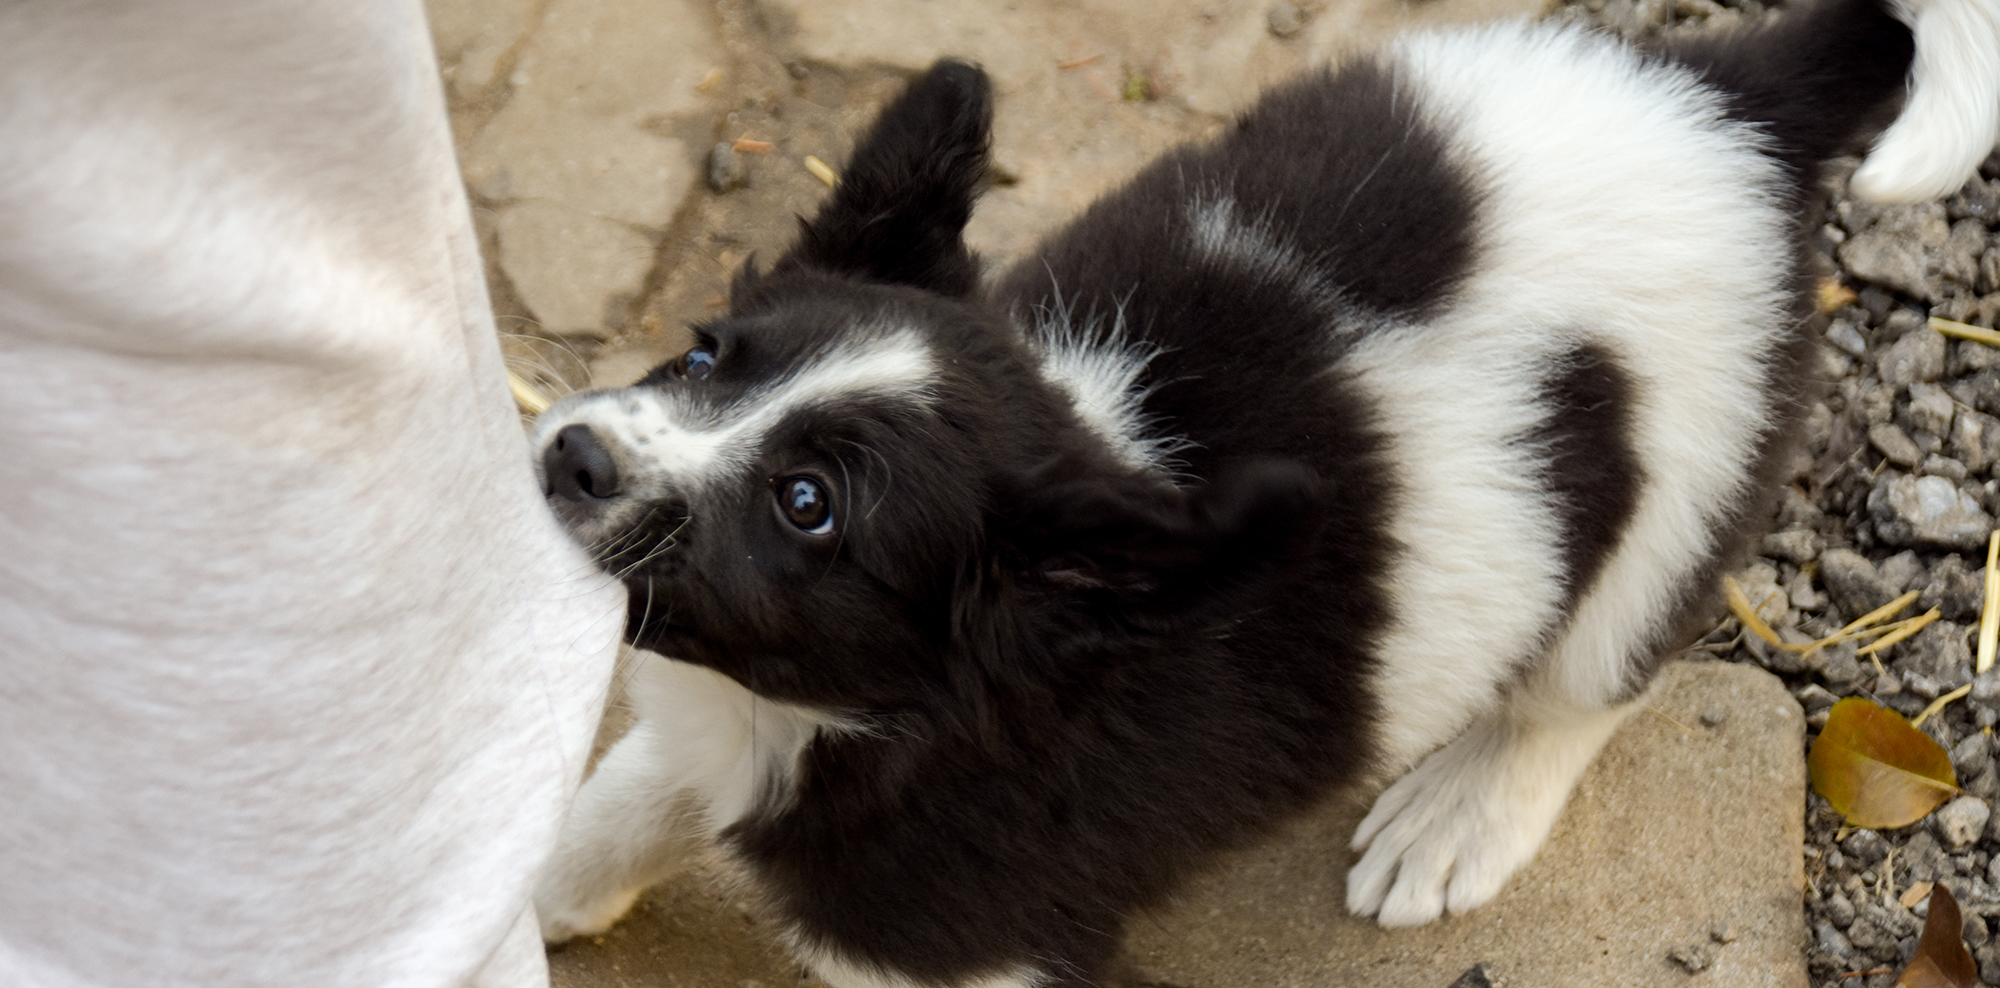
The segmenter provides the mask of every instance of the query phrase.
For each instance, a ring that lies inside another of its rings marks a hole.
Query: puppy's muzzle
[[[572,424],[560,430],[543,452],[544,495],[590,505],[610,499],[619,493],[620,474],[614,456],[586,424]]]

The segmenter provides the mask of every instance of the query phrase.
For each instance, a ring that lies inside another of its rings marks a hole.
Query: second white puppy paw
[[[1512,875],[1532,859],[1551,830],[1576,780],[1624,716],[1621,711],[1577,711],[1551,722],[1516,723],[1504,713],[1484,718],[1388,788],[1358,827],[1352,846],[1366,852],[1348,875],[1347,904],[1355,914],[1376,917],[1383,926],[1413,926],[1431,922],[1447,910],[1457,914],[1484,904],[1498,894]]]
[[[543,940],[551,944],[561,943],[577,936],[599,934],[608,929],[630,909],[643,891],[643,887],[593,896],[572,888],[563,888],[560,880],[551,881],[551,876],[546,876],[535,891],[534,902]]]

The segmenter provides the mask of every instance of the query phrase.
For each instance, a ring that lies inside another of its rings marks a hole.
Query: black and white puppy
[[[1971,22],[1921,57],[1951,70],[1919,83],[1904,132],[1857,179],[1882,197],[1953,189],[1993,143],[1996,0],[1930,0],[1928,7],[1822,0],[1750,32],[1641,51],[1581,30],[1520,24],[1421,36],[1270,93],[1215,142],[1173,150],[988,287],[960,237],[987,165],[988,81],[968,64],[940,62],[887,109],[858,146],[834,195],[771,269],[740,274],[727,316],[698,327],[695,348],[631,388],[570,396],[538,424],[549,503],[631,592],[628,639],[651,652],[631,688],[639,719],[585,785],[536,901],[548,939],[604,929],[685,855],[688,836],[715,836],[754,881],[800,957],[839,988],[1096,985],[1128,919],[1222,849],[1243,845],[1343,787],[1398,775],[1359,828],[1347,903],[1390,926],[1483,904],[1537,851],[1573,785],[1666,656],[1711,614],[1716,578],[1767,513],[1801,410],[1815,320],[1804,237],[1822,162],[1878,127],[1902,100],[1924,17]]]

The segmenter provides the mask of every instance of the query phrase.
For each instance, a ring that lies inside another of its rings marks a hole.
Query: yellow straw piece
[[[1857,650],[1857,656],[1873,654],[1910,637],[1939,618],[1940,611],[1934,608],[1923,615],[1874,630],[1887,632],[1883,637]]]
[[[1970,692],[1971,684],[1967,684],[1940,696],[1910,721],[1913,727],[1920,727],[1925,720],[1939,712],[1951,702],[1965,696]]]
[[[1944,335],[1977,342],[1991,346],[2000,347],[2000,333],[1987,329],[1933,316],[1927,321],[1930,328]]]
[[[1909,591],[1887,604],[1851,622],[1841,629],[1841,633],[1857,631],[1892,616],[1905,608],[1920,597],[1920,591]]]
[[[519,408],[525,413],[537,415],[546,410],[551,404],[550,400],[544,396],[532,385],[509,368],[507,376],[511,392]]]
[[[1991,667],[1995,659],[1996,643],[1996,632],[2000,632],[2000,529],[1990,535],[1984,586],[1984,599],[1979,633],[1975,672],[1983,674]]]
[[[837,186],[838,178],[834,170],[820,159],[812,155],[806,155],[803,160],[804,165],[809,172],[819,179],[829,187]]]
[[[1783,641],[1756,613],[1741,585],[1732,577],[1724,576],[1725,593],[1729,608],[1747,630],[1777,647],[1793,650],[1803,648]]]

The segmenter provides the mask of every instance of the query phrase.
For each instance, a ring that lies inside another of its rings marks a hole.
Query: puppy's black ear
[[[884,110],[862,138],[837,183],[833,196],[811,221],[803,221],[799,242],[774,266],[774,274],[800,265],[885,282],[907,284],[950,295],[968,295],[977,283],[977,265],[961,237],[987,166],[992,110],[989,80],[983,71],[962,61],[940,60]]]
[[[1120,476],[1081,476],[1044,483],[1026,497],[1015,545],[1027,565],[1029,582],[1111,609],[1126,622],[1162,630],[1210,621],[1254,607],[1287,584],[1315,553],[1327,518],[1320,482],[1313,470],[1290,460],[1259,459],[1239,463],[1222,471],[1206,486],[1182,489],[1151,478]]]

